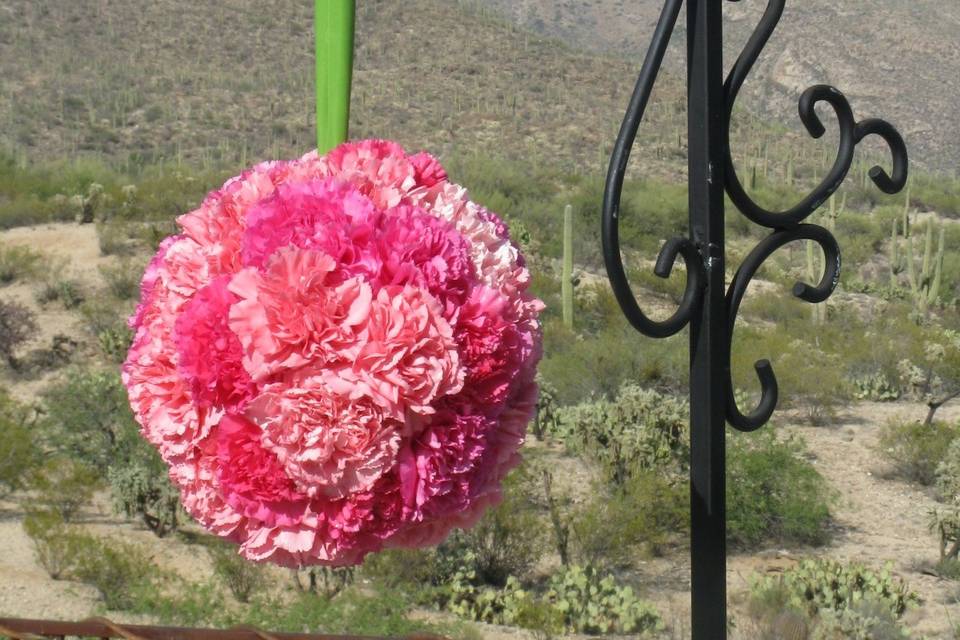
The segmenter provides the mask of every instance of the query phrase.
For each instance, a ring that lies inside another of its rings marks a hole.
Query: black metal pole
[[[691,549],[692,640],[713,640],[726,637],[725,449],[726,375],[725,355],[728,330],[725,298],[724,233],[724,183],[723,128],[725,119],[722,58],[722,0],[688,0],[688,107],[689,209],[691,240],[699,247],[705,263],[706,281],[702,304],[691,320],[690,344],[691,458]]]
[[[830,104],[839,124],[840,142],[834,165],[818,185],[794,207],[784,211],[768,211],[752,199],[738,179],[729,143],[730,119],[737,94],[781,18],[786,0],[769,0],[763,16],[725,81],[722,60],[722,0],[687,0],[689,207],[690,236],[667,239],[658,257],[653,273],[667,279],[677,258],[682,258],[687,268],[687,283],[677,311],[667,320],[655,321],[643,313],[627,278],[619,243],[620,200],[630,153],[684,0],[666,0],[612,154],[604,196],[601,238],[610,285],[629,323],[644,335],[657,338],[671,337],[690,324],[691,562],[692,640],[716,640],[726,638],[725,423],[742,432],[754,431],[768,422],[778,402],[778,384],[769,360],[755,362],[762,397],[754,409],[745,415],[737,405],[730,370],[732,328],[751,279],[767,258],[786,244],[803,240],[816,242],[824,252],[826,267],[818,283],[797,282],[792,294],[812,304],[827,300],[838,285],[841,265],[839,247],[828,229],[803,222],[837,191],[852,165],[855,146],[867,136],[875,135],[887,142],[892,158],[892,174],[877,165],[870,170],[870,178],[883,191],[892,195],[905,187],[908,169],[907,149],[901,136],[889,123],[878,119],[856,120],[847,99],[836,88],[817,84],[801,94],[798,115],[811,136],[819,139],[826,131],[816,110],[817,103]],[[724,193],[747,219],[772,231],[744,259],[725,290]]]

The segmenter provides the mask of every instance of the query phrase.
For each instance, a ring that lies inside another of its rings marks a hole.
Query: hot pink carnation
[[[410,155],[393,142],[374,140],[342,145],[323,157],[311,151],[299,160],[258,164],[210,194],[198,209],[179,218],[182,234],[165,240],[144,274],[140,304],[130,323],[136,334],[122,374],[144,436],[158,448],[182,494],[183,506],[208,530],[238,543],[244,557],[294,567],[310,564],[348,565],[385,546],[416,546],[440,542],[452,528],[471,526],[500,496],[500,481],[515,464],[536,399],[534,372],[540,353],[539,302],[526,293],[530,277],[503,221],[469,200],[464,189],[449,182],[441,164],[426,152]]]

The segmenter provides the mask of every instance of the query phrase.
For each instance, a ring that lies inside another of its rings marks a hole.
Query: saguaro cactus
[[[900,276],[906,270],[915,311],[922,314],[926,313],[930,305],[936,302],[940,294],[945,248],[945,227],[939,224],[939,234],[936,250],[934,250],[934,222],[928,219],[923,239],[923,254],[918,264],[915,254],[915,244],[910,225],[908,209],[904,209],[903,236],[899,235],[898,223],[894,220],[891,238],[890,260],[891,286],[898,287]],[[905,251],[901,247],[901,243],[905,244]]]
[[[573,207],[568,204],[564,210],[563,249],[563,256],[561,280],[562,310],[564,324],[568,329],[573,329],[573,317],[574,313],[573,304]]]
[[[809,281],[814,282],[818,281],[826,266],[818,255],[816,242],[806,242],[806,250],[807,276]],[[835,231],[837,219],[845,209],[846,203],[845,195],[838,207],[836,194],[829,199],[829,211],[825,215],[827,228],[831,231]],[[826,320],[826,303],[811,305],[811,319],[814,324],[823,324]]]

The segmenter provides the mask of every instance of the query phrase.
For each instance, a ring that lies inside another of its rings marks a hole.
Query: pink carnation
[[[393,142],[374,140],[342,145],[323,157],[312,151],[296,161],[258,164],[207,196],[198,209],[179,218],[183,233],[165,240],[144,274],[140,304],[130,324],[137,331],[122,374],[145,438],[159,449],[188,512],[213,533],[238,543],[245,558],[293,567],[309,564],[348,565],[381,548],[437,543],[453,528],[471,526],[500,496],[500,482],[516,464],[537,393],[532,379],[540,353],[539,302],[527,294],[529,274],[501,219],[468,200],[465,190],[449,182],[441,164],[427,153],[409,155]]]

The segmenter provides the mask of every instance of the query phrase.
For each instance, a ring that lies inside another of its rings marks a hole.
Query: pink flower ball
[[[140,305],[129,323],[136,332],[122,375],[144,437],[160,451],[188,511],[208,530],[238,543],[243,557],[288,566],[357,564],[369,553],[387,547],[414,547],[438,543],[457,527],[469,527],[500,498],[500,482],[515,465],[536,400],[535,369],[541,355],[540,302],[528,294],[529,274],[501,219],[468,199],[465,189],[452,183],[438,161],[427,153],[409,155],[395,142],[374,140],[344,144],[322,157],[313,151],[296,161],[261,163],[210,193],[198,209],[178,218],[182,233],[164,240],[143,276]]]

